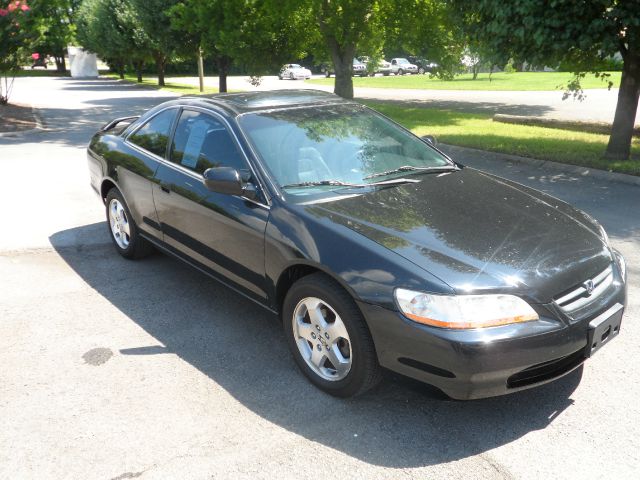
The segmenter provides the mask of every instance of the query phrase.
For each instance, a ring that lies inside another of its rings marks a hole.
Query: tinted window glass
[[[453,166],[445,157],[419,139],[368,109],[352,105],[334,105],[332,106],[279,110],[243,115],[239,120],[242,128],[280,185],[284,187],[291,186],[289,193],[309,194],[311,189],[306,185],[299,190],[295,190],[295,184],[317,182],[347,183],[364,185],[411,174],[412,167],[417,172],[421,169]],[[317,190],[336,187],[319,185]]]
[[[170,161],[201,173],[212,167],[227,166],[242,170],[246,168],[245,162],[232,137],[222,123],[210,115],[196,111],[184,110],[178,122],[171,148]]]
[[[175,116],[176,109],[170,109],[162,112],[155,116],[128,138],[129,141],[161,157],[165,157],[168,140],[172,123]]]

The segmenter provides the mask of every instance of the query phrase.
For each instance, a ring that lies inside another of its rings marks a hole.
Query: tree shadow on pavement
[[[177,260],[160,254],[135,262],[122,259],[109,243],[106,224],[96,223],[55,233],[49,239],[57,252],[80,277],[114,306],[158,341],[158,345],[137,347],[109,345],[124,361],[138,362],[141,356],[172,353],[202,372],[246,407],[267,420],[292,432],[340,451],[368,463],[394,468],[415,467],[444,463],[476,455],[509,443],[532,431],[543,429],[574,402],[569,398],[581,380],[582,368],[552,383],[538,388],[502,397],[468,402],[451,401],[427,386],[389,373],[379,387],[358,398],[346,400],[337,399],[320,392],[299,373],[289,352],[278,319],[260,307]],[[73,247],[74,239],[93,237],[93,244],[90,248]]]
[[[136,115],[140,115],[149,109],[161,103],[178,97],[175,95],[167,94],[162,96],[133,96],[111,97],[98,100],[87,100],[85,108],[37,108],[37,114],[41,123],[41,129],[13,137],[5,137],[0,140],[0,144],[7,143],[26,143],[30,142],[59,144],[76,147],[87,147],[92,136],[106,123],[118,117]],[[110,93],[115,93],[113,89],[109,89]]]
[[[365,95],[359,95],[357,100],[362,100],[368,102],[400,106],[406,108],[418,108],[441,109],[459,112],[472,113],[487,115],[499,114],[505,114],[525,116],[542,116],[555,110],[551,107],[546,105],[536,105],[490,102],[473,102],[461,100],[393,100],[368,97]]]

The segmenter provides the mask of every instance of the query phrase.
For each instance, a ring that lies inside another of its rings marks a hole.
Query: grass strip
[[[147,77],[143,76],[143,80],[141,83],[137,82],[137,76],[132,74],[125,74],[125,81],[148,87],[151,87],[159,90],[166,91],[182,95],[202,95],[218,93],[218,87],[204,87],[204,92],[199,92],[199,86],[180,83],[172,82],[170,78],[165,78],[165,86],[163,87],[158,86],[157,81],[157,77]],[[119,75],[115,74],[108,74],[103,77],[114,79],[120,79]]]
[[[640,138],[633,138],[631,159],[624,161],[610,161],[602,158],[609,138],[606,134],[589,133],[533,126],[507,124],[493,121],[490,115],[417,107],[407,107],[385,103],[364,102],[369,106],[388,116],[418,135],[434,135],[442,143],[575,165],[640,176]]]

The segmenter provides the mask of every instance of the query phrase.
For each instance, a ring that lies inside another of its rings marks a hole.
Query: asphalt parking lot
[[[503,162],[453,149],[458,160],[543,190],[575,204],[601,221],[628,262],[630,300],[619,336],[578,371],[554,383],[509,396],[470,402],[449,401],[427,386],[389,374],[377,389],[354,400],[339,400],[323,394],[310,385],[295,368],[275,317],[178,261],[159,254],[135,263],[120,258],[111,246],[100,201],[89,187],[84,149],[92,133],[109,118],[141,111],[169,97],[165,94],[107,80],[18,79],[14,99],[39,106],[44,127],[34,132],[0,138],[0,232],[0,478],[92,478],[96,479],[239,478],[508,478],[527,479],[550,478],[636,478],[640,463],[640,342],[640,187]]]

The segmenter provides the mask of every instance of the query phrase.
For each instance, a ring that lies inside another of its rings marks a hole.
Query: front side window
[[[246,164],[231,135],[222,123],[212,116],[205,113],[189,110],[184,110],[181,114],[171,147],[170,161],[195,171],[201,174],[209,168],[224,166],[232,167],[238,170],[247,169]]]
[[[353,105],[333,105],[328,106],[279,110],[246,114],[238,118],[241,127],[278,183],[287,193],[295,195],[307,195],[335,189],[343,184],[366,186],[431,169],[456,168],[449,160],[427,144],[380,115],[365,107]]]
[[[166,154],[166,150],[172,124],[176,113],[176,109],[169,109],[158,114],[148,121],[140,128],[128,137],[128,141],[152,153],[164,158]]]

